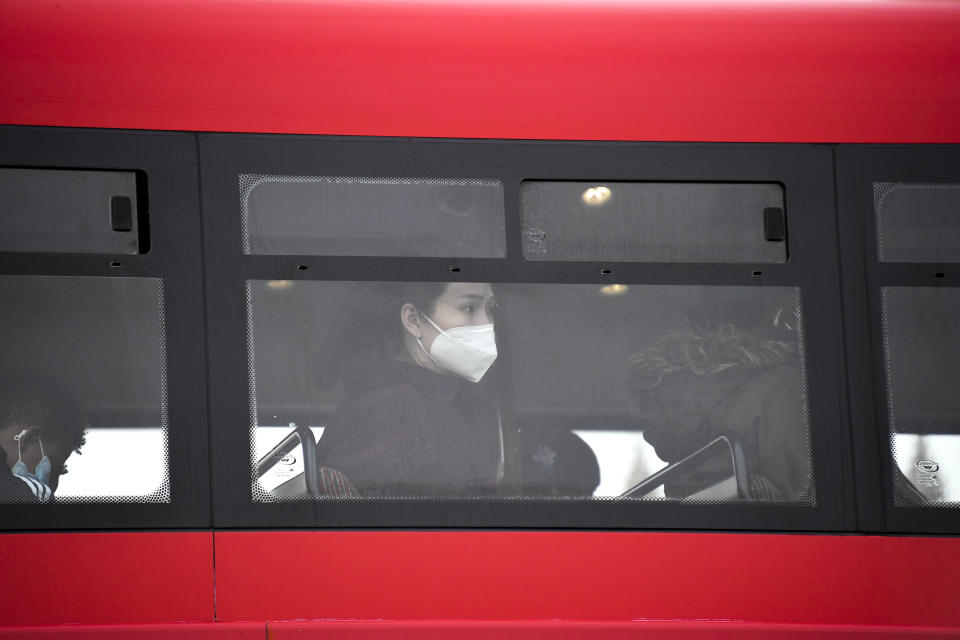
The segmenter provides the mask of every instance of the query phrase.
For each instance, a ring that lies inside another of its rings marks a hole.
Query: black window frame
[[[856,528],[850,451],[839,275],[833,152],[827,145],[584,142],[365,138],[208,133],[199,136],[207,265],[208,325],[219,329],[208,336],[210,405],[214,523],[217,528],[281,527],[286,528],[386,527],[395,528],[617,528],[739,530],[850,531]],[[259,503],[251,501],[246,317],[246,280],[444,281],[522,282],[526,283],[760,285],[800,287],[803,302],[809,422],[817,497],[816,507],[779,503],[680,504],[662,501],[458,499],[406,498]],[[777,264],[541,262],[523,260],[518,189],[523,180],[780,182],[785,188],[790,247],[787,262]],[[244,255],[242,241],[238,179],[242,173],[272,174],[501,179],[506,210],[507,258],[486,259]]]
[[[211,526],[205,359],[202,242],[199,205],[199,178],[195,135],[180,133],[8,126],[0,126],[0,166],[28,168],[117,170],[142,172],[148,184],[151,243],[148,252],[135,254],[0,252],[0,275],[124,277],[158,278],[163,280],[170,502],[150,503],[95,501],[0,505],[2,530],[71,530],[125,528],[198,528]]]
[[[847,353],[850,364],[849,393],[854,434],[853,461],[856,468],[858,522],[862,530],[880,533],[960,534],[960,508],[936,505],[898,506],[894,504],[893,481],[895,465],[891,448],[882,313],[882,291],[884,287],[960,287],[960,262],[881,262],[878,257],[877,230],[873,186],[878,182],[960,184],[960,145],[905,145],[842,145],[837,147],[837,170],[839,215],[838,224],[841,239]]]
[[[169,504],[90,502],[43,505],[1,504],[4,531],[163,528],[336,528],[340,527],[658,529],[960,534],[960,509],[949,507],[895,507],[893,501],[880,297],[883,286],[958,286],[957,263],[882,263],[877,260],[874,182],[960,183],[960,145],[851,145],[450,140],[187,133],[0,126],[0,166],[141,171],[148,180],[151,246],[147,254],[131,255],[0,252],[0,275],[134,277],[162,278],[165,298],[171,499]],[[772,503],[685,504],[635,501],[424,499],[302,502],[257,504],[250,502],[245,282],[258,279],[416,281],[422,280],[592,284],[667,284],[799,286],[803,296],[811,436],[818,502],[816,508]],[[536,262],[523,260],[518,184],[539,180],[781,182],[786,189],[789,252],[786,264]],[[246,256],[242,249],[236,174],[249,172],[327,175],[492,178],[504,181],[508,258],[478,259],[292,256]],[[218,329],[204,336],[208,324]]]

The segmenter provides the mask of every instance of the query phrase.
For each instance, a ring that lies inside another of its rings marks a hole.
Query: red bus
[[[960,6],[945,2],[431,2],[7,0],[0,7],[0,440],[11,473],[0,474],[4,598],[0,608],[0,637],[741,637],[955,637],[960,635],[960,394],[952,371],[960,356],[955,314],[960,308]]]

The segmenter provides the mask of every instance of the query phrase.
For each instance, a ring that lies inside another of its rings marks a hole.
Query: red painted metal
[[[960,538],[910,538],[857,536],[615,532],[220,532],[216,532],[218,618],[224,620],[373,619],[396,620],[548,620],[623,621],[637,620],[734,621],[797,624],[915,626],[950,627],[960,634]]]
[[[948,2],[766,3],[664,2],[637,5],[621,2],[416,2],[389,0],[358,2],[293,0],[240,2],[179,0],[5,0],[0,6],[0,123],[125,128],[443,137],[818,142],[960,142],[960,4]]]
[[[464,622],[460,621],[422,622],[325,622],[268,623],[269,640],[308,640],[335,637],[339,640],[370,640],[384,638],[392,640],[478,640],[490,638],[509,638],[515,640],[569,640],[585,638],[604,640],[716,640],[795,640],[826,637],[839,640],[920,640],[934,638],[957,638],[958,629],[827,625],[788,625],[733,622],[639,621],[612,623],[564,621],[540,622]]]
[[[99,624],[124,622],[151,623],[173,621],[214,621],[213,542],[211,532],[126,532],[118,533],[0,534],[1,581],[4,593],[0,599],[0,626],[68,624]]]
[[[47,638],[71,640],[119,640],[123,639],[152,640],[162,640],[168,638],[177,638],[177,640],[264,640],[267,635],[266,623],[260,622],[236,623],[214,623],[178,623],[119,625],[78,625],[25,627],[0,629],[0,639],[43,640]]]
[[[842,640],[921,640],[957,637],[957,629],[826,625],[785,625],[729,622],[641,621],[617,622],[538,621],[534,622],[420,621],[317,621],[312,622],[246,623],[170,623],[154,625],[92,625],[29,627],[0,629],[0,638],[31,640],[93,640],[121,638],[160,639],[173,637],[185,639],[242,640],[328,639],[361,640],[385,638],[393,640],[479,640],[488,638],[522,640],[569,640],[583,638],[602,640],[706,640],[798,640],[812,637]]]
[[[4,0],[0,5],[0,124],[429,137],[806,142],[960,142],[960,4],[938,2],[798,3],[545,3],[424,3],[378,0],[364,2],[137,0]],[[960,538],[500,531],[486,532],[155,532],[1,534],[0,637],[264,637],[344,636],[549,638],[642,636],[653,638],[735,637],[791,638],[818,631],[845,638],[960,636]],[[369,622],[213,622],[215,606],[218,620],[360,619]]]

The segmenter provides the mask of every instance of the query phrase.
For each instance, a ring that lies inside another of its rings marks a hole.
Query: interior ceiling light
[[[598,206],[608,201],[612,194],[611,190],[605,186],[597,186],[595,187],[591,187],[585,190],[582,195],[582,199],[588,206]]]
[[[614,296],[621,295],[627,292],[629,287],[627,285],[619,284],[611,284],[600,287],[600,291],[601,295],[610,296]]]
[[[285,290],[290,288],[294,286],[294,281],[290,280],[272,280],[267,282],[267,287],[273,290]]]

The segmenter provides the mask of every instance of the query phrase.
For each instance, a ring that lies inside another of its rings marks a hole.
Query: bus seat
[[[317,471],[317,475],[319,480],[318,492],[318,496],[327,497],[357,497],[361,494],[350,481],[344,473],[330,467],[320,466]]]

